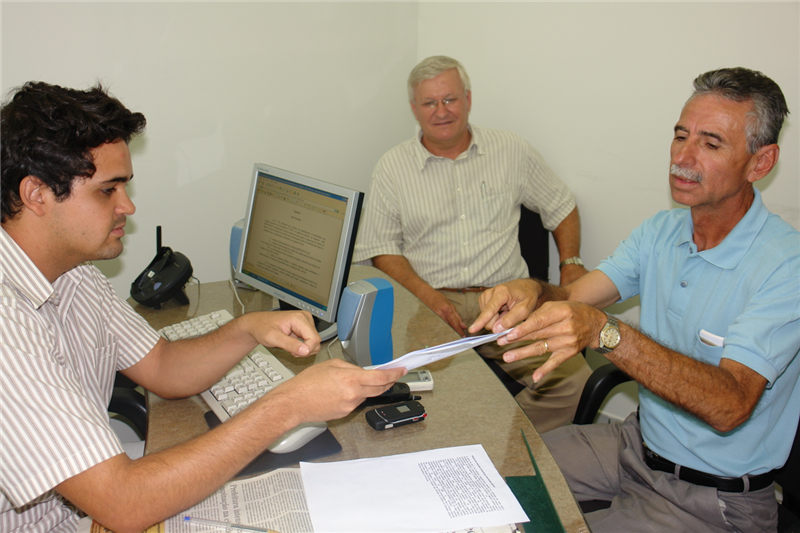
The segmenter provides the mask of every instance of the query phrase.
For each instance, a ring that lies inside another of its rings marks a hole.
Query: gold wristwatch
[[[567,265],[574,264],[583,267],[585,267],[584,263],[580,257],[576,256],[574,256],[566,259],[559,264],[559,269],[560,269]]]
[[[600,332],[599,339],[599,347],[596,351],[601,354],[607,354],[617,347],[621,339],[621,337],[618,320],[614,317],[607,314],[607,323]]]

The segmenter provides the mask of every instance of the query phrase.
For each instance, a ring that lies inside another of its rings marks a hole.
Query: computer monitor
[[[323,340],[336,335],[335,323],[341,294],[348,281],[349,270],[364,196],[362,192],[262,164],[255,163],[238,257],[234,270],[235,279],[274,296],[280,301],[282,309],[296,308],[309,311],[314,317]]]

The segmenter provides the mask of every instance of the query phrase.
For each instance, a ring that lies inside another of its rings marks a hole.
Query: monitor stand
[[[324,321],[314,316],[314,323],[322,342],[329,340],[337,335],[337,325],[334,321],[333,323]],[[298,308],[282,300],[279,300],[279,308],[282,310],[298,310]]]

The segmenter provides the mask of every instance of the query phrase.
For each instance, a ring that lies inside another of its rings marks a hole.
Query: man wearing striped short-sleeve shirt
[[[518,235],[521,204],[541,215],[545,227],[552,231],[561,259],[561,283],[567,283],[587,273],[580,259],[580,221],[573,194],[551,171],[541,156],[525,141],[512,133],[476,127],[468,123],[471,95],[468,76],[460,62],[446,56],[433,56],[422,61],[410,73],[408,86],[411,108],[421,127],[420,134],[387,152],[378,162],[367,198],[355,252],[355,261],[372,260],[373,264],[409,289],[463,337],[467,327],[479,314],[478,295],[485,288],[530,275],[521,254]],[[507,374],[524,386],[515,398],[539,430],[547,430],[570,422],[590,369],[579,357],[541,384],[532,384],[532,372],[547,359],[507,364],[500,360],[503,351],[494,342],[477,350],[485,357],[495,359]]]
[[[303,312],[247,313],[204,337],[172,342],[163,339],[115,293],[109,281],[88,261],[118,257],[126,220],[136,210],[125,189],[133,176],[128,140],[145,128],[144,115],[131,112],[98,86],[84,92],[33,81],[18,89],[0,111],[0,149],[2,153],[2,226],[0,240],[0,531],[48,532],[77,530],[76,507],[116,533],[140,531],[201,501],[225,483],[285,432],[304,422],[325,421],[345,416],[367,397],[380,394],[405,372],[401,370],[366,370],[337,359],[312,366],[257,401],[220,427],[178,446],[135,460],[129,459],[109,425],[107,410],[116,370],[163,398],[185,397],[204,391],[258,344],[280,347],[299,357],[318,352],[320,340],[310,315]]]

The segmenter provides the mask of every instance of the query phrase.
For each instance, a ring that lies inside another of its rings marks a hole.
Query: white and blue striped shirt
[[[62,275],[51,285],[31,260],[4,230],[0,231],[0,531],[76,531],[77,517],[52,489],[61,482],[124,451],[109,424],[107,408],[113,389],[115,371],[132,366],[149,353],[159,339],[158,334],[123,300],[116,295],[110,283],[97,268],[89,264],[79,266]]]

